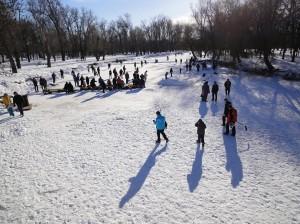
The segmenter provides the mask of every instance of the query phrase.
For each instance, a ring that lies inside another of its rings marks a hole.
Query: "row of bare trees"
[[[56,56],[60,56],[62,61],[72,58],[76,58],[80,57],[82,60],[91,55],[95,56],[97,60],[104,59],[106,54],[127,53],[145,54],[147,52],[151,52],[172,51],[184,48],[183,43],[183,33],[186,25],[173,24],[171,20],[164,16],[159,16],[155,18],[148,24],[143,24],[140,26],[133,26],[129,15],[120,16],[117,20],[108,22],[103,20],[99,22],[95,16],[90,10],[74,8],[62,5],[61,0],[29,0],[25,3],[20,0],[0,0],[0,53],[4,62],[5,55],[9,59],[13,73],[17,73],[17,68],[21,68],[20,60],[26,57],[29,62],[37,58],[42,58],[46,60],[48,67],[51,67],[51,59],[56,60]]]
[[[47,60],[47,66],[51,67],[51,59],[55,60],[59,56],[63,62],[69,58],[79,58],[83,60],[88,56],[94,55],[97,60],[104,59],[106,54],[126,53],[144,54],[148,52],[157,52],[179,50],[192,50],[195,56],[209,53],[213,60],[219,60],[224,55],[230,55],[233,62],[238,63],[244,56],[255,55],[262,57],[268,69],[273,71],[273,66],[270,61],[270,57],[275,49],[280,49],[283,59],[287,52],[291,52],[291,61],[295,62],[295,57],[299,54],[300,42],[300,0],[199,0],[199,4],[192,10],[195,24],[175,24],[168,17],[162,16],[155,17],[148,23],[143,23],[139,26],[133,26],[129,15],[124,15],[113,21],[99,21],[90,10],[73,8],[62,4],[60,0],[28,0],[24,2],[20,0],[0,0],[0,53],[3,62],[7,57],[14,73],[21,67],[20,61],[25,58],[29,61],[39,58]]]
[[[275,49],[280,49],[283,60],[287,51],[291,52],[291,61],[295,62],[296,55],[299,54],[300,44],[300,0],[204,0],[200,0],[198,6],[193,9],[193,13],[196,23],[194,35],[194,45],[198,52],[210,52],[213,59],[218,59],[225,54],[230,54],[234,62],[240,62],[240,58],[251,54],[255,54],[261,56],[269,70],[273,70],[274,68],[270,61],[270,56]]]

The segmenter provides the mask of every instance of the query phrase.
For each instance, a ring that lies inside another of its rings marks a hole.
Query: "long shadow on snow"
[[[167,144],[162,148],[156,152],[156,150],[159,146],[160,145],[156,145],[147,158],[145,162],[139,171],[136,176],[129,179],[130,185],[130,186],[126,194],[122,198],[119,204],[119,208],[123,208],[123,207],[129,200],[135,196],[142,187],[145,181],[151,170],[154,166],[156,161],[156,157],[160,155],[166,151],[167,149]]]
[[[131,89],[127,91],[126,90],[126,94],[134,94],[139,92],[143,90],[143,88],[134,88],[136,89]]]
[[[217,102],[211,102],[210,108],[213,116],[217,116],[215,115],[217,114],[219,110]]]
[[[202,161],[204,150],[200,150],[200,144],[198,144],[196,149],[195,160],[194,160],[191,173],[187,175],[187,180],[189,187],[190,192],[193,192],[197,187],[199,183],[202,176]]]
[[[6,123],[7,122],[11,120],[14,120],[20,118],[20,116],[16,116],[16,114],[14,117],[10,117],[12,116],[4,118],[0,120],[0,124]]]
[[[99,98],[99,99],[109,97],[118,92],[117,90],[114,90],[107,92],[103,94],[100,94],[99,92],[94,96],[88,99],[81,101],[81,103],[85,103],[94,99]]]
[[[223,139],[225,148],[226,156],[226,165],[225,167],[228,172],[231,172],[231,183],[234,188],[236,188],[242,180],[243,178],[243,172],[242,163],[240,158],[238,154],[236,139],[236,138],[231,136],[223,135]]]
[[[53,99],[61,97],[66,96],[66,93],[64,92],[60,93],[57,93],[48,98],[49,99]]]
[[[199,113],[201,116],[201,118],[204,118],[206,115],[208,111],[207,102],[205,102],[201,101],[199,107]]]

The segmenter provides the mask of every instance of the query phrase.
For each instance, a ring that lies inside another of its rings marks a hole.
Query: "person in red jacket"
[[[229,127],[232,127],[232,136],[235,136],[236,132],[235,123],[236,125],[237,119],[237,110],[231,105],[229,105],[229,110],[228,110],[226,126],[226,131],[225,133],[226,135],[229,134]]]

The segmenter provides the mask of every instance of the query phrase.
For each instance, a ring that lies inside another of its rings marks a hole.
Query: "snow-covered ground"
[[[290,82],[275,78],[269,78],[240,74],[225,68],[218,68],[218,75],[208,68],[205,77],[195,71],[187,72],[182,64],[184,74],[179,74],[179,65],[174,62],[174,55],[170,55],[170,62],[166,62],[166,55],[160,56],[146,58],[152,63],[157,57],[159,64],[150,63],[139,70],[148,72],[148,78],[145,89],[127,90],[108,92],[104,94],[100,92],[78,92],[67,96],[63,93],[49,95],[31,94],[28,98],[34,109],[26,112],[23,118],[7,119],[8,114],[0,114],[0,223],[32,224],[37,223],[74,223],[78,224],[115,223],[196,223],[271,223],[300,223],[300,82]],[[87,64],[95,61],[91,58],[84,62],[73,60],[55,63],[52,68],[30,64],[24,66],[19,75],[1,77],[0,94],[16,90],[22,93],[32,92],[33,88],[30,82],[24,82],[27,77],[38,75],[50,77],[52,71],[58,72],[61,68],[67,71],[65,80],[58,80],[60,87],[67,80],[71,80],[70,70],[76,67],[78,72],[87,75]],[[238,126],[236,138],[222,135],[221,119],[224,103],[224,92],[223,83],[229,77],[232,81],[231,99],[238,112],[238,120],[248,126],[247,132],[242,124]],[[166,132],[170,140],[167,146],[163,141],[159,146],[155,146],[156,134],[152,120],[159,108],[166,117],[169,125]],[[210,85],[215,81],[219,82],[220,88],[218,103],[200,103],[200,90],[204,79],[208,80]],[[197,147],[195,123],[201,116],[207,125],[205,149]],[[164,74],[172,67],[174,71],[173,78],[164,81]],[[102,62],[101,73],[104,78],[108,77],[107,65]],[[124,63],[132,75],[133,60]],[[189,54],[176,57],[185,59]]]

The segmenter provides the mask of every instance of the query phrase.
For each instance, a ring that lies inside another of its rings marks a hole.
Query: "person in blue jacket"
[[[160,111],[157,111],[156,114],[157,115],[156,120],[153,120],[153,122],[156,126],[157,132],[157,139],[156,143],[160,143],[160,134],[162,134],[162,135],[166,141],[167,142],[169,141],[165,133],[164,134],[164,129],[168,128],[167,127],[167,123],[165,117],[161,115]]]

